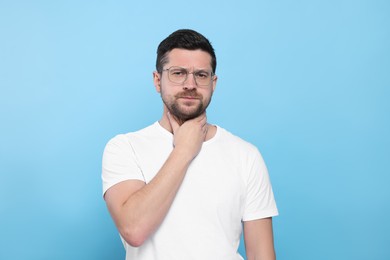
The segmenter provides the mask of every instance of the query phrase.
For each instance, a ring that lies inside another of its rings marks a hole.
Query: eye
[[[199,71],[195,73],[196,77],[201,78],[203,78],[204,79],[209,77],[210,73],[209,73],[205,71]]]
[[[187,73],[188,72],[184,69],[178,68],[174,68],[170,70],[170,73],[172,76],[179,77],[185,76]]]

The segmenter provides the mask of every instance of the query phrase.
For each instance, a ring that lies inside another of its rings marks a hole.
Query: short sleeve
[[[117,135],[108,142],[104,150],[102,162],[102,172],[103,194],[111,187],[120,182],[127,180],[138,180],[145,181],[142,173],[131,145],[131,142],[128,136],[124,135]]]
[[[247,177],[247,190],[243,221],[247,221],[264,218],[276,216],[278,215],[278,212],[269,176],[267,168],[261,155],[257,149],[255,149],[255,152],[250,163],[249,174]]]

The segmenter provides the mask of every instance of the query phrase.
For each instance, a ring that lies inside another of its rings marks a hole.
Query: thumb
[[[170,113],[171,112],[167,112],[167,116],[171,127],[173,132],[173,135],[179,127],[179,125],[176,120]]]

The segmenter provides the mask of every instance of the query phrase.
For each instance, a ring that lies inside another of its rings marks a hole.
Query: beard
[[[166,97],[161,90],[161,97],[164,103],[168,110],[178,121],[183,123],[188,120],[195,118],[199,116],[206,111],[206,109],[210,103],[212,94],[208,99],[204,100],[201,94],[197,93],[196,89],[188,90],[179,93],[172,97]],[[195,98],[196,100],[190,102],[195,102],[199,103],[195,106],[188,107],[187,108],[185,104],[181,104],[177,101],[182,97],[190,97],[188,96]]]

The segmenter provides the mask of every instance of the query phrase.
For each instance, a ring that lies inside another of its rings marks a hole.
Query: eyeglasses
[[[186,69],[181,67],[178,67],[174,66],[167,69],[163,69],[162,71],[168,71],[168,78],[172,83],[179,84],[183,84],[187,79],[189,74],[193,74],[195,81],[198,86],[206,86],[210,84],[215,74],[211,71],[203,70],[201,70],[190,72]]]

